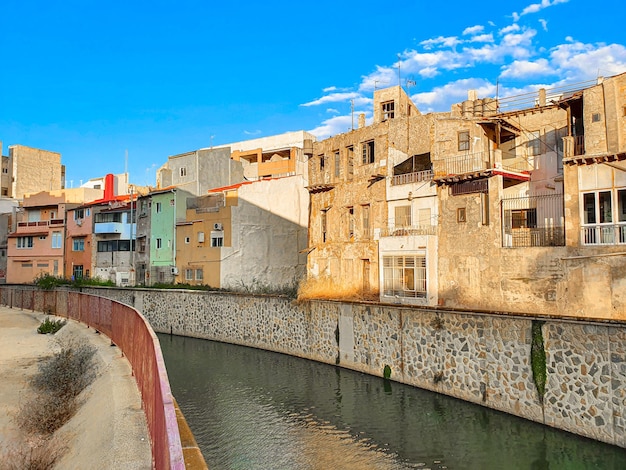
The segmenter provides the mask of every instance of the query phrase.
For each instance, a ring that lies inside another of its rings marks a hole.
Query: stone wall
[[[543,401],[539,397],[531,368],[532,318],[372,304],[314,301],[300,304],[278,297],[170,290],[166,291],[132,289],[92,288],[84,292],[111,298],[132,305],[144,314],[156,331],[257,347],[332,364],[383,377],[386,364],[390,367],[392,380],[445,394],[626,448],[626,420],[623,413],[626,403],[626,324],[545,319],[541,328],[546,359],[547,381]]]

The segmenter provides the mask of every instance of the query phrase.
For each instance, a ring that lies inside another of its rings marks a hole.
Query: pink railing
[[[1,303],[8,306],[54,314],[76,320],[86,324],[109,337],[113,343],[117,345],[130,362],[141,395],[152,443],[153,467],[157,469],[184,469],[185,466],[173,399],[159,342],[154,332],[144,317],[136,309],[113,300],[81,293],[62,290],[54,291],[45,291],[28,287],[0,286],[0,295]]]

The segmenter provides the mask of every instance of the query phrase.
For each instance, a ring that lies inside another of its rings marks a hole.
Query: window
[[[185,177],[187,176],[187,172],[186,167],[181,167],[180,170],[180,177]]]
[[[198,238],[198,243],[204,243],[205,239],[205,235],[204,232],[198,232],[197,236]]]
[[[462,207],[464,208],[457,208],[457,223],[462,223],[466,222],[466,208]]]
[[[186,243],[184,244],[189,244],[190,242],[190,237],[185,237],[184,242]]]
[[[512,210],[511,213],[511,228],[515,229],[526,228],[537,228],[537,212],[535,207],[530,209]]]
[[[122,223],[122,212],[117,212],[111,213],[111,212],[99,213],[95,214],[95,223]]]
[[[462,132],[458,132],[458,150],[461,151],[469,151],[470,149],[470,136],[468,131],[460,131]]]
[[[197,269],[196,268],[195,273],[196,278],[195,276],[196,281],[203,281],[203,270],[201,269]]]
[[[53,232],[52,235],[51,243],[51,247],[55,249],[63,247],[62,246],[62,236],[61,232]]]
[[[389,297],[425,298],[427,294],[426,263],[426,259],[425,255],[416,254],[418,255],[400,256],[383,256],[383,295]]]
[[[85,211],[84,209],[76,209],[74,212],[74,220],[80,220],[84,218],[85,214],[84,215]]]
[[[18,237],[17,240],[17,248],[19,249],[28,248],[32,248],[33,246],[33,237],[31,236],[26,236],[22,237]]]
[[[394,117],[394,109],[395,105],[394,101],[386,101],[388,102],[384,102],[381,104],[382,110],[382,120],[393,119]]]
[[[584,193],[582,195],[582,217],[583,221],[582,234],[582,238],[583,244],[622,244],[626,243],[626,188],[619,188],[612,190],[606,190]]]
[[[174,199],[170,199],[170,206],[174,207],[175,205],[175,201]]]
[[[325,157],[322,153],[322,155],[319,155],[319,168],[320,172],[323,172],[325,168]]]
[[[395,212],[395,227],[409,227],[412,225],[411,210],[411,205],[405,205],[403,206],[396,206],[394,210]]]
[[[430,208],[427,208],[423,209],[418,209],[418,216],[417,225],[420,226],[428,226],[432,225],[431,220],[431,210]]]
[[[6,187],[2,187],[2,196],[8,196],[8,188]]]
[[[354,236],[354,207],[348,207],[347,210],[347,226],[348,232],[347,234],[349,239],[352,239]]]
[[[162,206],[161,202],[157,202],[156,205],[156,213],[161,213],[162,211]]]
[[[85,238],[75,238],[73,239],[73,243],[72,250],[75,251],[84,251]]]
[[[346,149],[347,159],[346,157],[347,163],[347,179],[350,180],[353,178],[354,156],[354,147],[349,145]]]
[[[370,205],[363,205],[362,208],[362,226],[363,238],[369,238],[370,226]]]
[[[186,281],[190,281],[193,280],[193,269],[185,269],[185,279]]]
[[[601,117],[600,113],[593,113],[592,116],[592,122],[599,122],[601,121]]]
[[[340,157],[340,153],[338,150],[334,152],[334,173],[335,177],[339,177],[340,175],[340,163],[341,165]]]
[[[362,143],[362,160],[363,164],[372,164],[375,160],[375,149],[374,140]]]
[[[162,247],[162,238],[156,238],[156,249],[161,249]]]
[[[97,252],[109,252],[126,251],[130,251],[131,247],[131,240],[107,240],[105,241],[98,241],[97,246]],[[134,242],[133,247],[134,249]]]
[[[223,232],[212,232],[211,235],[211,247],[222,247],[223,245]]]
[[[538,131],[534,131],[529,133],[529,140],[527,144],[528,154],[533,156],[540,155],[541,151],[541,147],[540,132]]]
[[[323,209],[320,214],[321,231],[321,235],[322,241],[324,244],[327,240],[327,213],[328,209]]]
[[[74,279],[82,279],[83,277],[83,265],[74,265],[73,268],[72,275]]]
[[[3,173],[7,174],[8,172],[8,168],[4,167],[3,169],[2,167],[2,173]]]

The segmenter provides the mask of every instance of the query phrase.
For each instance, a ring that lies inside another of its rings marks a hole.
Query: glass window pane
[[[612,215],[611,192],[609,191],[599,192],[599,207],[600,223],[612,223]]]
[[[583,195],[584,217],[584,224],[595,224],[596,222],[595,193],[587,193]]]
[[[621,222],[626,222],[626,189],[622,189],[624,190],[618,190],[618,197],[617,195],[618,203],[618,221]]]

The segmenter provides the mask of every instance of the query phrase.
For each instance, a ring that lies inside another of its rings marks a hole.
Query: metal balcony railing
[[[394,175],[392,179],[392,186],[402,185],[420,182],[429,181],[433,179],[433,170],[425,170],[423,171],[415,172],[397,175]]]
[[[458,175],[486,170],[490,167],[489,162],[489,154],[486,152],[478,152],[478,153],[458,155],[444,158],[444,159],[433,161],[435,177],[442,177],[450,175]]]
[[[380,237],[408,236],[427,235],[437,235],[437,225],[420,225],[418,226],[393,226],[381,228],[380,233]]]

